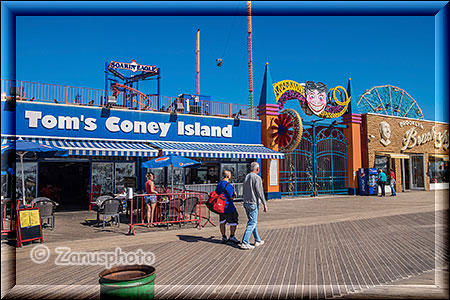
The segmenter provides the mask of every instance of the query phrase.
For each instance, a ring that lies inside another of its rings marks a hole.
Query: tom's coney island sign
[[[436,126],[432,126],[430,130],[423,132],[419,132],[418,129],[419,128],[423,129],[423,125],[417,122],[407,123],[409,121],[404,121],[399,123],[399,127],[403,127],[408,125],[413,126],[406,130],[403,137],[401,150],[411,149],[417,146],[425,144],[429,142],[434,142],[434,147],[437,149],[443,149],[444,151],[448,150],[449,146],[449,134],[448,130],[441,131],[437,131]]]

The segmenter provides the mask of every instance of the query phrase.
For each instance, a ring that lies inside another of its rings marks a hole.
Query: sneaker
[[[240,246],[240,249],[246,250],[250,250],[255,248],[255,246],[249,244],[243,243],[242,243],[238,246]]]
[[[234,243],[235,244],[239,244],[239,240],[236,240],[238,239],[234,236],[233,236],[229,238],[228,241]]]
[[[254,246],[257,247],[263,245],[265,243],[262,239],[261,241],[257,242],[259,241],[255,242]]]
[[[225,236],[223,236],[221,242],[224,244],[226,244],[228,241],[227,237]]]

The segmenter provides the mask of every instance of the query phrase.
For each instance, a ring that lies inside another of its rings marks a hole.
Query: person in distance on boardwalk
[[[382,169],[378,169],[378,185],[379,185],[381,189],[381,193],[380,197],[384,197],[385,195],[385,185],[387,181],[387,177],[383,170]]]
[[[391,189],[391,196],[396,196],[395,186],[396,182],[395,178],[395,174],[393,170],[394,169],[390,169],[390,182],[389,182]]]

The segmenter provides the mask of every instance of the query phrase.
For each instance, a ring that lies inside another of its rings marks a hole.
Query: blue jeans
[[[396,196],[395,185],[396,184],[395,180],[393,181],[392,179],[390,182],[391,192],[392,190],[392,196]]]
[[[253,234],[256,243],[261,241],[261,239],[258,234],[257,229],[258,205],[254,204],[244,204],[244,206],[248,219],[247,225],[242,241],[243,244],[249,244],[249,240],[251,235]]]

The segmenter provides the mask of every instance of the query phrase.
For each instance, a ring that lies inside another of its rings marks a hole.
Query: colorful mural
[[[304,83],[300,83],[290,80],[283,80],[272,85],[274,89],[277,102],[281,110],[283,108],[285,103],[289,100],[297,99],[303,110],[309,116],[313,114],[322,118],[338,118],[344,114],[351,100],[345,88],[339,86],[332,88],[327,92],[327,86],[321,82],[316,83],[312,81],[308,81]]]

